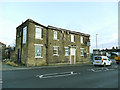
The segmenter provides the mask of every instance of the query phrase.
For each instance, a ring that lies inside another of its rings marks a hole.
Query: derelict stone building
[[[34,21],[30,19],[28,19],[16,28],[16,51],[17,61],[28,66],[39,66],[54,63],[62,63],[75,64],[81,62],[85,62],[89,61],[90,57],[89,48],[90,50],[90,36],[91,35],[82,33],[69,30],[64,29],[51,26],[45,26]]]

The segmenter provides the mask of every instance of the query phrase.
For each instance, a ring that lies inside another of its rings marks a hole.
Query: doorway
[[[74,48],[70,48],[70,64],[76,64],[76,49]]]

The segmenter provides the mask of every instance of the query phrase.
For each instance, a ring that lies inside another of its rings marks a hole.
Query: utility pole
[[[97,35],[99,34],[96,34],[96,50],[97,48]]]

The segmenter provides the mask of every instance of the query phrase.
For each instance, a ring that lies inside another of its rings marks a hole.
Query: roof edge
[[[48,29],[52,29],[60,31],[66,31],[72,33],[70,34],[75,34],[85,36],[91,37],[89,36],[91,35],[83,33],[75,31],[65,29],[52,26],[51,25],[45,26],[41,24],[40,24],[37,22],[31,19],[27,19],[26,21],[22,22],[22,24],[21,24],[17,27],[15,28],[17,28],[23,25],[24,23],[29,22],[35,23],[37,25],[44,27]]]
[[[37,25],[47,28],[45,25],[40,24],[37,22],[31,19],[29,19],[25,20],[24,22],[23,21],[21,25],[20,23],[20,25],[15,28],[17,28],[21,26],[25,23],[27,22],[31,22],[36,24]]]
[[[69,30],[61,28],[55,27],[50,25],[46,26],[49,28],[47,29],[52,29],[60,31],[63,31],[61,30],[69,32],[72,34],[75,34],[85,36],[91,37],[89,36],[91,35],[83,33],[74,31]]]

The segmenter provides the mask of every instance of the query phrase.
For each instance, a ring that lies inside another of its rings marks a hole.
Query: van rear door
[[[100,56],[96,57],[94,57],[94,63],[99,64],[103,63],[102,62],[102,57]]]

